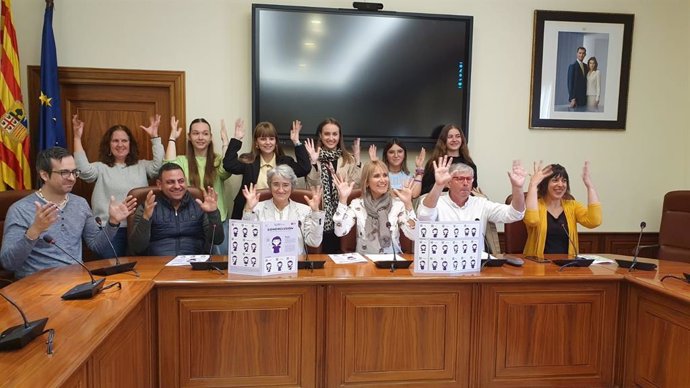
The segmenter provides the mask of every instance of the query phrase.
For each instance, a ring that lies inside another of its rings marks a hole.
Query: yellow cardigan
[[[601,203],[591,204],[586,207],[582,204],[574,200],[562,200],[561,204],[564,210],[570,236],[579,253],[579,246],[577,228],[577,223],[591,229],[600,225],[602,221],[602,210]],[[547,211],[545,202],[540,198],[538,201],[538,210],[526,210],[523,222],[526,224],[528,236],[523,253],[529,256],[543,257],[547,232]],[[572,256],[576,254],[571,243],[567,252]]]

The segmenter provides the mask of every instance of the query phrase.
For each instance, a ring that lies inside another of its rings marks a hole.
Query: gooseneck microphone
[[[0,351],[21,349],[35,338],[47,332],[50,332],[48,344],[48,354],[52,354],[52,341],[54,330],[52,329],[44,330],[49,318],[44,318],[33,321],[29,321],[21,308],[11,299],[0,292],[0,296],[9,302],[21,315],[23,323],[9,328],[0,333]]]
[[[388,221],[385,225],[391,230],[391,244],[393,251],[393,260],[387,260],[375,261],[374,263],[377,268],[389,268],[390,272],[394,272],[397,268],[409,268],[413,261],[411,260],[397,260],[396,247],[394,235],[394,230],[393,228],[397,226],[392,224]],[[401,249],[398,250],[402,253]]]
[[[575,257],[573,260],[567,260],[556,259],[551,261],[560,267],[559,270],[560,271],[567,267],[587,267],[592,264],[594,260],[590,259],[586,259],[579,256],[579,252],[570,235],[564,223],[560,223],[560,225],[568,239],[569,243],[574,249]]]
[[[324,267],[325,261],[320,260],[312,261],[309,258],[308,246],[307,246],[305,237],[302,228],[303,224],[301,220],[298,220],[298,228],[300,232],[302,239],[303,247],[305,254],[305,260],[297,262],[298,266],[298,270],[301,269],[309,269],[312,271],[315,269],[320,269]]]
[[[90,299],[102,290],[106,278],[95,280],[91,272],[87,267],[59,245],[56,242],[49,234],[45,234],[42,239],[48,243],[53,245],[82,267],[89,275],[91,282],[83,283],[74,287],[62,295],[62,299],[68,300],[79,299]]]
[[[100,217],[95,217],[95,220],[98,225],[100,232],[104,234],[113,252],[116,264],[112,266],[108,266],[92,270],[92,273],[101,276],[113,275],[114,274],[132,271],[138,278],[140,275],[134,268],[137,263],[136,261],[129,262],[125,263],[121,263],[117,253],[112,243],[110,238],[105,231],[102,221]]]
[[[198,262],[193,261],[190,263],[193,270],[213,270],[217,272],[222,275],[226,275],[222,270],[228,268],[228,261],[211,261],[212,254],[215,240],[215,232],[217,227],[217,223],[211,223],[212,231],[212,235],[211,242],[209,250],[209,257],[206,261],[202,261]]]
[[[620,267],[629,269],[630,272],[636,269],[647,271],[655,270],[658,266],[654,263],[638,262],[638,256],[640,248],[642,234],[646,226],[646,222],[642,221],[640,224],[640,232],[638,236],[638,240],[635,248],[633,252],[633,260],[616,259],[616,261]]]

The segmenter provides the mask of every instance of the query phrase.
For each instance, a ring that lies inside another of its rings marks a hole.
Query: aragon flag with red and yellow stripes
[[[31,188],[31,168],[29,162],[29,140],[26,116],[24,108],[20,83],[20,71],[18,46],[12,17],[11,0],[2,0],[0,28],[2,29],[0,36],[2,48],[0,60],[0,191],[4,191],[10,188],[18,190]]]

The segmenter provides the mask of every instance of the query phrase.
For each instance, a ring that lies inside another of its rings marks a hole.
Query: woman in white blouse
[[[387,166],[381,161],[373,161],[368,163],[363,167],[361,180],[362,196],[353,200],[348,207],[347,200],[354,186],[354,182],[348,182],[335,173],[333,177],[338,189],[339,203],[333,218],[335,226],[335,234],[341,237],[347,234],[353,226],[357,225],[357,253],[385,253],[400,252],[399,236],[400,230],[411,240],[415,239],[416,216],[412,203],[412,179],[405,183],[401,189],[391,190]]]
[[[588,61],[587,84],[586,94],[587,96],[587,108],[594,111],[598,110],[599,103],[600,97],[600,73],[598,69],[598,62],[596,57],[590,57]]]
[[[313,189],[310,197],[305,194],[304,198],[307,205],[289,200],[297,181],[297,176],[291,167],[281,163],[267,172],[267,181],[273,198],[259,202],[259,194],[253,184],[243,187],[242,192],[246,200],[242,220],[259,221],[296,220],[300,223],[299,247],[304,255],[304,245],[315,247],[320,246],[322,242],[324,221],[324,212],[319,209],[322,194],[320,185]]]

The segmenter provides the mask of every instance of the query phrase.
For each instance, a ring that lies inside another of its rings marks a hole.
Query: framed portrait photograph
[[[530,128],[557,129],[600,129],[625,130],[627,106],[634,15],[536,10],[535,16],[530,107]]]

